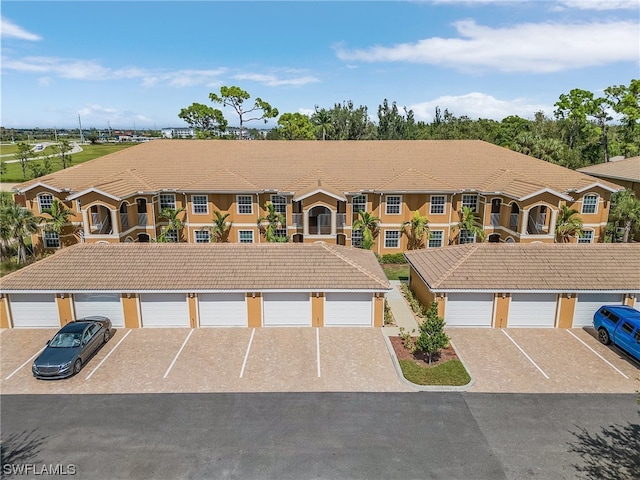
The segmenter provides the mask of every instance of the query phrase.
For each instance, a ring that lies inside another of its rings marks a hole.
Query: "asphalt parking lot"
[[[384,338],[389,329],[357,328],[261,328],[147,329],[116,329],[111,339],[85,366],[79,375],[62,381],[42,381],[32,378],[31,362],[57,330],[53,329],[21,329],[3,330],[0,334],[0,386],[3,394],[214,392],[398,392],[416,390],[399,378]],[[471,392],[554,393],[633,393],[640,390],[640,365],[615,348],[601,345],[588,329],[475,329],[457,328],[447,330],[454,345],[472,377]]]

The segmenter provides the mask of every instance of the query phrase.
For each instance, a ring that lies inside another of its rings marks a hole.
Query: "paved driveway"
[[[474,379],[474,384],[469,391],[477,392],[586,393],[633,393],[640,390],[640,365],[615,348],[602,345],[597,340],[592,329],[496,329],[450,328],[447,332]]]

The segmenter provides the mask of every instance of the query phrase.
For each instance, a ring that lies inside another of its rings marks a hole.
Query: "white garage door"
[[[622,294],[599,293],[589,294],[582,293],[577,295],[575,306],[573,322],[573,327],[578,327],[591,326],[593,321],[593,316],[600,306],[605,305],[621,305],[623,298]]]
[[[190,327],[189,310],[185,293],[179,294],[141,294],[142,323],[142,327]]]
[[[557,294],[548,294],[513,294],[510,301],[507,327],[526,327],[530,328],[537,327],[554,327],[555,323],[556,307]]]
[[[60,327],[60,321],[59,314],[54,294],[12,294],[10,298],[10,303],[13,322],[13,326],[16,328],[43,327],[41,328],[56,327]]]
[[[199,294],[199,312],[200,326],[242,326],[246,327],[248,323],[247,318],[246,294],[242,293],[216,293],[214,294]]]
[[[325,298],[324,321],[324,326],[372,326],[372,293],[327,293]]]
[[[491,327],[492,323],[493,307],[493,294],[481,293],[451,293],[447,295],[445,307],[445,321],[447,327]]]
[[[120,294],[94,294],[83,293],[79,294],[74,294],[74,301],[76,317],[77,319],[89,316],[99,315],[108,317],[111,321],[114,327],[124,327],[124,313]]]
[[[309,293],[267,293],[264,295],[263,310],[264,326],[311,326],[311,305]]]

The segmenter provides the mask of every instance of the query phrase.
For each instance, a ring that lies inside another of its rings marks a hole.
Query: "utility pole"
[[[83,132],[82,128],[80,115],[78,113],[78,117],[80,136],[80,143],[83,144],[84,144],[84,139]]]

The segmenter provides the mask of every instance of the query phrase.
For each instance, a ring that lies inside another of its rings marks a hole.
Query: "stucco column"
[[[549,234],[550,234],[555,236],[555,231],[558,211],[554,209],[550,209],[551,211],[551,217],[549,227]]]
[[[337,215],[336,211],[332,210],[330,211],[331,219],[331,235],[335,236],[336,234],[337,228],[336,224],[337,220]]]
[[[112,227],[112,234],[117,235],[118,235],[120,230],[119,227],[119,214],[117,210],[110,210],[111,219]]]
[[[529,215],[529,210],[523,210],[522,213],[522,220],[521,235],[526,235],[527,233],[527,227]]]
[[[82,209],[81,212],[82,212],[83,224],[84,235],[86,236],[86,235],[91,233],[89,220],[88,213],[87,209]]]
[[[305,236],[309,235],[309,212],[310,211],[307,210],[303,211],[303,233]]]

